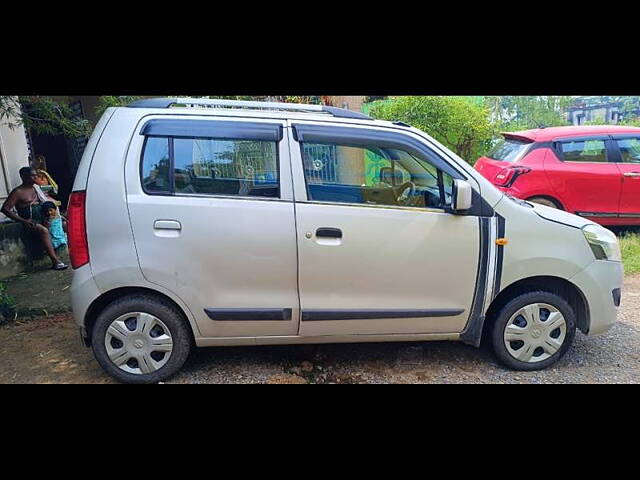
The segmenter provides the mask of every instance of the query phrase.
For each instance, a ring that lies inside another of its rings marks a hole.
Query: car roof
[[[640,134],[640,127],[609,125],[598,125],[594,126],[569,126],[553,127],[534,129],[512,132],[502,132],[502,136],[509,137],[520,138],[536,142],[542,142],[551,141],[557,138],[572,137],[578,137],[590,135],[599,135],[616,134],[635,133]]]

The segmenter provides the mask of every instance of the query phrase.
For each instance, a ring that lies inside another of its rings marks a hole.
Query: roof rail
[[[289,111],[320,113],[326,113],[335,117],[374,120],[374,119],[363,113],[335,107],[319,105],[271,102],[230,100],[220,99],[194,98],[151,98],[135,101],[126,106],[130,108],[169,108],[173,105],[180,104],[191,106],[224,107]]]

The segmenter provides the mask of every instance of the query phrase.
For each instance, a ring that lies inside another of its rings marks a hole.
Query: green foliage
[[[0,324],[8,321],[13,318],[15,310],[15,299],[6,293],[6,286],[4,283],[0,283]]]
[[[608,123],[605,119],[603,115],[597,115],[593,120],[587,121],[582,124],[583,125],[597,125],[595,126],[604,125]]]
[[[622,260],[624,265],[625,274],[633,274],[640,273],[640,235],[636,233],[625,233],[619,239],[622,256]]]
[[[626,117],[620,122],[617,124],[622,125],[629,126],[640,127],[640,117],[636,116],[629,116],[631,117]]]
[[[471,164],[488,151],[496,132],[490,121],[489,111],[483,106],[465,97],[439,96],[408,96],[404,97],[392,97],[389,101],[376,102],[370,107],[369,114],[375,118],[394,121],[402,121],[426,132],[455,152],[461,157]]]
[[[612,97],[604,97],[613,102],[616,102],[620,104],[619,113],[625,117],[633,117],[637,120],[636,114],[640,108],[640,96],[616,96]]]
[[[492,118],[500,131],[513,131],[553,126],[569,125],[565,117],[565,110],[574,102],[570,96],[490,96],[485,98],[485,105],[490,110]]]
[[[142,98],[143,97],[137,96],[100,96],[95,111],[98,117],[102,115],[107,108],[125,106],[133,102]]]
[[[74,138],[87,135],[92,131],[88,121],[75,115],[68,104],[55,100],[50,97],[36,96],[0,96],[0,121],[12,128],[22,124],[26,129],[32,129],[36,134],[63,135]]]
[[[388,96],[365,96],[363,103],[369,103],[380,100],[384,100],[388,98]]]

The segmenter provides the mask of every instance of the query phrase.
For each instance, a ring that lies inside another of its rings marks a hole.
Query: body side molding
[[[317,321],[350,320],[383,319],[398,318],[409,318],[438,317],[455,316],[464,313],[464,309],[444,309],[440,308],[438,309],[335,309],[310,309],[302,310],[302,321]]]
[[[264,309],[248,308],[244,309],[238,308],[231,309],[225,308],[206,308],[204,311],[210,319],[217,321],[291,321],[292,313],[292,308],[268,308]]]

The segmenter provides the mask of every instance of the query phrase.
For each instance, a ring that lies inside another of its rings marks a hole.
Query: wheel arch
[[[550,201],[557,205],[558,208],[562,210],[566,211],[566,208],[562,201],[561,201],[556,197],[552,195],[546,194],[538,194],[534,195],[530,195],[525,199],[529,201],[534,198],[542,198]]]
[[[135,287],[124,287],[113,289],[103,293],[92,302],[88,308],[84,320],[84,328],[86,333],[85,344],[91,346],[91,338],[94,324],[100,312],[110,303],[120,298],[137,294],[141,294],[154,296],[170,304],[180,313],[184,320],[189,326],[189,330],[193,341],[195,341],[196,326],[194,325],[185,311],[177,302],[167,295],[151,288],[137,286]]]
[[[572,307],[576,315],[577,328],[584,333],[588,333],[590,324],[590,314],[587,300],[582,291],[574,284],[564,278],[552,276],[535,276],[518,280],[504,288],[493,300],[486,312],[485,317],[485,328],[492,324],[501,308],[512,299],[524,293],[532,291],[544,291],[558,295],[565,299]],[[483,328],[483,336],[491,329]]]

